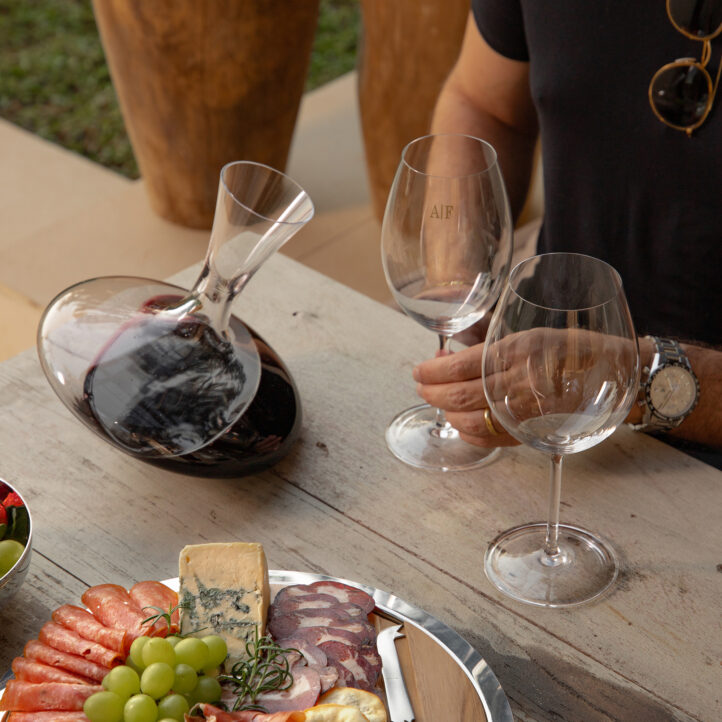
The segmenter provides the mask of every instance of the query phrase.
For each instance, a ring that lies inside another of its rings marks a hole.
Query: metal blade
[[[382,630],[377,636],[377,648],[382,661],[382,671],[390,714],[390,722],[415,722],[414,712],[407,692],[394,640],[405,635],[398,633],[402,625],[396,625]]]

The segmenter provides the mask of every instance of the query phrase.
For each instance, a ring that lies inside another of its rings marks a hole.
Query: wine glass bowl
[[[415,321],[438,335],[440,352],[445,353],[449,338],[480,321],[494,304],[507,277],[512,251],[512,221],[504,183],[494,149],[484,141],[467,135],[439,134],[416,139],[405,147],[390,191],[382,227],[382,261],[387,283],[397,304]],[[386,432],[387,445],[397,458],[412,466],[442,471],[474,468],[490,462],[500,451],[483,449],[464,442],[457,431],[446,420],[442,411],[423,404],[402,412],[391,423]]]
[[[609,543],[582,528],[558,523],[562,460],[565,455],[582,451],[608,438],[626,416],[637,395],[640,374],[638,344],[619,276],[609,264],[585,255],[560,253],[529,258],[514,268],[493,317],[487,334],[482,365],[485,394],[497,422],[516,439],[549,455],[553,461],[548,522],[526,524],[503,533],[492,542],[485,557],[485,573],[499,589],[518,600],[549,607],[571,606],[597,598],[613,585],[618,572],[617,558]]]
[[[60,293],[43,313],[38,330],[38,349],[41,365],[53,389],[70,410],[91,429],[130,455],[150,460],[191,455],[216,442],[236,424],[254,400],[265,369],[258,346],[268,347],[230,312],[232,303],[264,261],[313,217],[313,205],[305,192],[291,178],[262,164],[238,160],[221,169],[217,206],[206,259],[192,290],[184,292],[161,281],[129,277],[104,277],[81,282]],[[276,356],[271,364],[280,369]]]

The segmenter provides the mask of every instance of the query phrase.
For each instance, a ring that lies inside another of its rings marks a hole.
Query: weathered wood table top
[[[483,576],[483,555],[488,541],[509,526],[544,518],[548,488],[546,457],[528,448],[513,448],[488,467],[472,472],[440,474],[411,469],[392,457],[385,447],[384,430],[394,413],[417,402],[410,369],[433,353],[434,337],[407,318],[279,255],[261,270],[235,305],[235,312],[265,336],[289,366],[304,402],[304,431],[290,454],[272,470],[239,480],[207,480],[171,473],[129,458],[86,430],[54,396],[32,351],[0,364],[0,476],[17,485],[30,505],[34,523],[34,555],[27,580],[14,599],[0,611],[0,676],[60,603],[76,603],[86,585],[176,576],[179,548],[188,543],[235,540],[262,541],[272,568],[327,573],[390,591],[441,619],[474,645],[493,668],[520,720],[722,720],[722,530],[722,473],[644,435],[621,429],[597,447],[567,459],[562,497],[562,520],[583,525],[613,541],[624,566],[617,588],[601,602],[569,611],[545,610],[516,603],[498,593]],[[175,279],[187,287],[196,277],[191,270]]]

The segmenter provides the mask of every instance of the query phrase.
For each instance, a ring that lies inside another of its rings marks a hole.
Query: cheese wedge
[[[219,635],[227,642],[228,654],[224,666],[228,673],[236,662],[247,658],[246,642],[254,640],[256,628],[260,637],[264,634],[270,598],[270,591],[267,564],[262,544],[235,542],[231,543],[213,543],[187,546],[181,551],[179,561],[181,633],[193,636]]]

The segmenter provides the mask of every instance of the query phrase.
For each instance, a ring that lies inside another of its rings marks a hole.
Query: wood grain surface
[[[195,228],[211,228],[221,167],[228,162],[241,159],[261,162],[283,171],[305,82],[316,25],[319,0],[296,0],[290,3],[279,0],[160,0],[94,0],[93,7],[114,84],[138,165],[154,209],[166,219]]]
[[[523,446],[509,450],[492,465],[474,472],[435,474],[405,467],[385,449],[384,428],[397,411],[416,403],[411,368],[434,353],[434,337],[407,318],[279,255],[263,267],[236,303],[235,312],[264,335],[290,367],[304,403],[304,426],[299,443],[273,470],[239,480],[202,480],[163,471],[126,456],[89,432],[56,400],[31,351],[0,365],[0,474],[19,487],[33,511],[36,550],[26,584],[0,613],[0,673],[59,603],[76,599],[84,585],[174,576],[181,546],[204,541],[245,540],[263,542],[271,568],[327,573],[390,591],[450,625],[482,654],[501,682],[518,720],[721,720],[720,689],[722,646],[719,606],[722,560],[722,474],[652,438],[622,428],[599,446],[567,459],[562,494],[562,520],[583,525],[612,540],[623,562],[621,579],[611,594],[598,603],[567,611],[538,609],[513,602],[496,591],[483,576],[482,561],[487,542],[506,527],[543,518],[546,508],[547,458]],[[194,268],[175,280],[187,286],[197,275]]]
[[[440,90],[458,55],[470,8],[470,0],[361,0],[363,22],[358,67],[360,113],[372,202],[377,219],[382,219],[389,190],[399,162],[402,149],[410,141],[429,132],[432,112]]]

